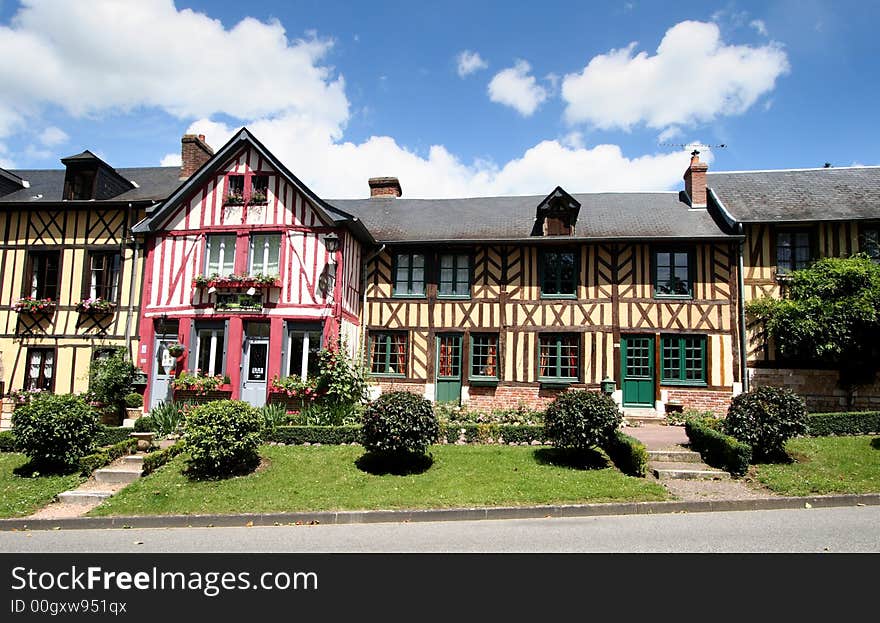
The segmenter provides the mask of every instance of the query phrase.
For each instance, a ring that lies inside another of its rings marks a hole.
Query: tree
[[[880,362],[880,267],[866,255],[860,254],[849,258],[823,258],[808,268],[793,272],[790,277],[787,298],[779,299],[766,297],[750,302],[746,308],[749,315],[763,325],[767,336],[774,339],[783,358],[821,362],[839,369],[841,385],[848,387],[873,380]]]

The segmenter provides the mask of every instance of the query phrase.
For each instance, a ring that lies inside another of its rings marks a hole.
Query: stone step
[[[676,462],[649,462],[649,467],[657,479],[691,479],[724,480],[730,479],[730,473],[698,463]]]
[[[144,459],[144,455],[125,455],[122,459],[122,464],[129,464],[133,466],[137,465],[138,466],[142,466]]]
[[[647,452],[649,461],[660,462],[695,463],[702,463],[700,454],[693,451],[682,449],[676,450],[650,450]]]
[[[71,490],[58,494],[58,499],[61,503],[74,504],[95,504],[99,503],[113,495],[110,491],[96,491],[92,490],[86,491]]]
[[[646,414],[642,414],[640,415],[624,415],[624,420],[631,425],[637,424],[641,425],[648,424],[666,424],[666,419],[664,415]]]
[[[141,477],[142,469],[138,466],[128,466],[124,468],[105,468],[97,470],[94,473],[96,481],[100,483],[130,483],[136,481]]]

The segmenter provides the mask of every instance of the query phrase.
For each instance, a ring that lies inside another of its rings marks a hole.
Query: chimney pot
[[[705,208],[707,205],[707,177],[708,165],[699,160],[699,150],[694,150],[691,155],[690,164],[683,177],[685,184],[685,190],[688,196],[691,208]]]
[[[371,198],[384,197],[400,197],[402,194],[402,189],[397,177],[377,177],[368,179]]]

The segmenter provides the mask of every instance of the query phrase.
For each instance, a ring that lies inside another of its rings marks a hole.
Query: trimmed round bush
[[[220,400],[199,405],[188,414],[184,429],[185,449],[190,455],[188,466],[190,473],[198,477],[226,477],[251,471],[259,464],[259,457],[257,450],[260,440],[260,423],[257,409],[244,401]]]
[[[134,432],[153,432],[157,430],[157,427],[155,421],[152,417],[148,415],[144,415],[136,419],[134,423]]]
[[[610,439],[622,422],[622,416],[616,403],[608,396],[601,393],[584,390],[574,390],[562,393],[547,407],[544,418],[545,437],[557,447],[575,450],[582,450],[602,446]]]
[[[430,444],[435,443],[439,436],[439,424],[433,410],[431,402],[418,395],[401,391],[384,394],[365,408],[362,420],[362,443],[369,452],[401,454],[411,453],[424,454]]]
[[[17,408],[12,414],[12,431],[17,449],[24,453],[35,463],[46,468],[62,470],[76,466],[80,458],[94,451],[96,438],[101,428],[97,415],[82,397],[70,394],[60,395],[45,393],[34,397],[30,402]]]
[[[765,386],[734,397],[729,408],[724,424],[724,432],[751,447],[754,458],[772,459],[786,456],[784,446],[787,439],[807,433],[807,410],[802,398],[789,389]]]
[[[144,402],[143,395],[133,392],[125,395],[125,403],[127,408],[138,408],[143,407]]]

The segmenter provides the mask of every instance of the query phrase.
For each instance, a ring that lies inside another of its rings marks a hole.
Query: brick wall
[[[469,391],[469,398],[466,405],[473,409],[490,411],[497,409],[513,409],[523,405],[528,408],[542,410],[561,393],[564,389],[547,389],[536,386],[502,386],[495,387],[480,387],[470,386]]]
[[[397,391],[405,391],[419,395],[424,397],[425,391],[425,383],[387,380],[382,380],[377,383],[383,394],[385,393]]]
[[[876,376],[872,384],[855,386],[852,398],[852,404],[849,404],[849,392],[839,386],[838,372],[832,370],[775,368],[749,368],[751,387],[766,386],[786,387],[791,389],[805,400],[808,410],[812,412],[835,412],[851,410],[880,410],[880,381]]]
[[[689,389],[667,389],[667,409],[669,402],[676,402],[682,404],[684,409],[692,409],[700,411],[711,411],[720,416],[726,415],[732,397],[732,393],[728,391],[716,391]]]

